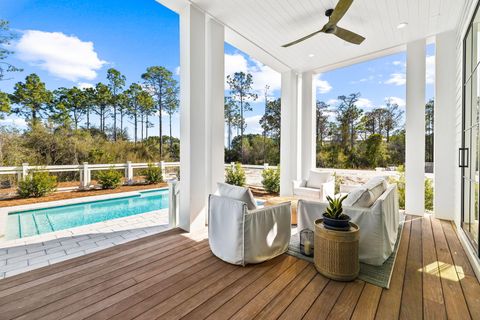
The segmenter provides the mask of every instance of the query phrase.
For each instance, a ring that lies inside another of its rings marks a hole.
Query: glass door
[[[463,127],[462,147],[459,151],[459,165],[462,171],[462,227],[477,251],[479,253],[479,192],[479,162],[480,158],[479,115],[480,87],[480,70],[479,66],[480,58],[480,46],[478,45],[479,33],[480,13],[477,11],[475,15],[464,39],[464,60],[463,103]]]

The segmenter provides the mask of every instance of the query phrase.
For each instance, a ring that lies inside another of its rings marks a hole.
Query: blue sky
[[[95,1],[63,0],[1,0],[0,5],[0,18],[10,21],[12,29],[18,31],[19,39],[12,48],[17,52],[8,60],[17,66],[24,68],[24,72],[9,75],[12,79],[0,82],[0,90],[10,92],[16,82],[21,81],[30,73],[36,72],[51,90],[64,86],[88,86],[105,80],[106,70],[111,67],[118,68],[127,78],[127,84],[141,81],[140,76],[148,66],[159,65],[166,67],[177,75],[179,63],[179,16],[152,0],[137,1],[131,0],[114,1],[110,0]],[[401,53],[329,72],[316,76],[317,99],[334,104],[338,95],[362,92],[361,106],[367,109],[383,104],[386,97],[392,97],[402,105],[405,99],[405,53]],[[253,111],[246,113],[247,133],[261,133],[258,122],[264,110],[264,86],[269,85],[269,99],[280,97],[280,74],[252,59],[229,44],[225,44],[225,70],[227,75],[239,70],[253,73],[254,87],[260,98],[252,103]],[[431,44],[427,49],[427,99],[433,96],[433,62],[434,48]],[[22,121],[11,116],[2,123],[22,126]],[[178,114],[174,119],[173,135],[179,136]],[[155,119],[150,134],[156,134],[159,122]]]

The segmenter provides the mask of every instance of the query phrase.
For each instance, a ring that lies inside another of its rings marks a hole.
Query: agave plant
[[[325,216],[331,219],[341,220],[343,215],[343,213],[342,202],[346,199],[348,195],[346,195],[342,197],[335,197],[333,198],[329,196],[327,196],[327,198],[329,205],[326,209],[325,213],[324,214]]]

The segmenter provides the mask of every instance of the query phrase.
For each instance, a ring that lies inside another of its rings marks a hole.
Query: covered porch
[[[181,173],[178,226],[187,232],[205,227],[208,195],[215,192],[217,182],[224,180],[224,43],[228,42],[281,74],[281,107],[280,196],[292,196],[292,180],[307,179],[310,170],[316,168],[315,121],[316,86],[314,77],[320,73],[399,52],[406,52],[405,93],[406,98],[405,127],[406,134],[405,169],[405,214],[423,216],[425,212],[425,128],[426,44],[435,43],[434,179],[434,217],[454,222],[454,226],[458,228],[460,239],[475,270],[479,272],[478,256],[462,229],[462,173],[459,160],[459,149],[463,147],[462,134],[462,92],[463,40],[476,6],[473,2],[431,0],[417,7],[408,3],[370,4],[356,0],[350,9],[356,12],[356,16],[343,22],[348,26],[360,28],[367,39],[359,47],[324,34],[288,48],[281,46],[315,26],[312,12],[321,13],[326,6],[335,7],[336,1],[329,1],[306,5],[282,4],[277,6],[272,3],[241,5],[234,2],[158,0],[164,5],[180,14],[181,76]],[[361,15],[377,13],[378,20],[362,20]],[[263,13],[270,11],[278,13],[278,18],[265,18]],[[478,162],[475,150],[472,146],[470,162]]]
[[[327,36],[291,49],[280,48],[284,44],[315,27],[316,13],[335,5],[336,1],[301,2],[289,1],[267,1],[157,0],[180,15],[180,91],[181,151],[178,214],[172,215],[173,229],[22,274],[0,281],[0,317],[7,319],[181,319],[271,318],[304,319],[414,319],[429,318],[474,319],[480,316],[479,256],[462,229],[461,172],[459,168],[458,150],[462,147],[463,91],[463,38],[476,8],[476,1],[447,0],[374,2],[358,0],[352,5],[359,15],[346,23],[363,31],[368,39],[364,46],[353,46]],[[284,254],[264,263],[242,267],[226,264],[211,254],[207,237],[207,222],[208,197],[224,179],[224,45],[226,41],[281,73],[281,109],[280,196],[292,196],[292,181],[307,178],[310,171],[316,167],[315,125],[315,74],[406,50],[406,190],[405,219],[389,289],[385,289],[360,280],[347,283],[330,280],[317,273],[314,266],[303,260]],[[425,45],[434,41],[436,46],[435,63],[435,183],[434,214],[425,214],[424,190],[425,168]],[[408,30],[398,31],[396,24],[408,21]]]

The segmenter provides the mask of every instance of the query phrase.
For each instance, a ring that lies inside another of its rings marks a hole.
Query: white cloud
[[[359,98],[357,102],[356,101],[356,106],[363,109],[368,109],[373,107],[372,101],[368,99],[364,98]]]
[[[330,99],[325,103],[328,105],[335,105],[340,101],[337,99]]]
[[[265,86],[269,85],[269,90],[270,94],[281,89],[281,75],[269,67],[256,60],[252,59],[249,65],[247,58],[241,54],[235,53],[237,54],[225,54],[225,80],[228,75],[232,75],[236,72],[252,73],[253,83],[253,88],[259,97],[256,101],[260,102],[264,100],[264,94]],[[225,81],[225,89],[229,88]]]
[[[405,85],[406,83],[406,74],[404,73],[394,73],[392,74],[391,74],[389,79],[385,81],[385,84],[393,84],[399,86]]]
[[[392,64],[396,66],[402,66],[403,64],[403,66],[406,64],[402,61],[400,61],[396,60],[398,61],[393,61]]]
[[[11,117],[4,119],[0,119],[0,125],[5,126],[12,126],[16,127],[25,128],[27,127],[27,124],[25,120],[21,118]]]
[[[77,87],[81,89],[92,88],[94,87],[94,85],[90,83],[84,82],[79,82],[77,85]]]
[[[406,104],[405,100],[399,97],[392,96],[390,97],[385,97],[385,101],[390,100],[391,103],[396,104],[401,107],[404,107]]]
[[[263,131],[263,130],[260,125],[259,122],[262,117],[262,115],[255,115],[253,116],[247,117],[245,118],[245,122],[247,126],[247,129],[249,133],[257,134],[261,134]]]
[[[321,79],[321,74],[317,74],[314,78],[314,85],[317,90],[320,94],[324,94],[330,92],[332,89],[332,87],[328,81]]]
[[[79,79],[94,80],[97,76],[97,72],[106,62],[100,59],[94,48],[93,42],[83,41],[77,37],[66,35],[60,32],[47,32],[35,30],[26,30],[15,45],[15,50],[19,59],[32,65],[47,71],[54,76],[71,81],[78,81]]]
[[[435,55],[431,55],[433,56],[427,56],[426,61],[426,83],[429,84],[433,84],[435,81]]]
[[[175,75],[179,76],[180,74],[180,66],[177,66],[175,69]]]

